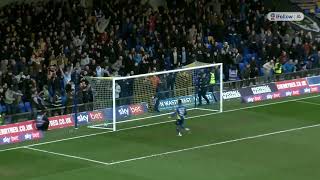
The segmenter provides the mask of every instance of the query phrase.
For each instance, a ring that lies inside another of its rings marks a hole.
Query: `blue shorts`
[[[184,119],[177,119],[176,121],[176,125],[183,125],[184,123]]]

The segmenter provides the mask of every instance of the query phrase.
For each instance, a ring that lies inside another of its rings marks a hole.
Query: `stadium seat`
[[[205,38],[204,36],[204,42],[207,43],[209,42],[208,39],[207,35]]]
[[[259,75],[262,76],[264,75],[263,70],[263,68],[259,68]]]
[[[244,49],[243,47],[243,56],[247,56],[245,55],[249,54],[249,49],[245,47]]]
[[[1,106],[2,110],[2,112],[7,112],[7,110],[6,106],[2,105],[4,106]]]
[[[219,42],[217,43],[217,47],[219,50],[223,48],[223,43]]]
[[[243,71],[245,67],[245,64],[243,63],[239,63],[239,67],[240,71]]]
[[[23,102],[21,102],[18,104],[19,112],[23,113],[27,111],[26,110],[25,106]]]
[[[25,111],[27,112],[31,112],[32,110],[31,103],[29,102],[25,102]]]

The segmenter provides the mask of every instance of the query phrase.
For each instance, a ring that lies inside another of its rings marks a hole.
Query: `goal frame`
[[[94,126],[89,126],[90,128],[105,129],[111,130],[115,132],[116,130],[117,132],[117,124],[120,123],[131,122],[136,120],[147,119],[154,117],[158,117],[164,115],[168,115],[168,113],[161,114],[144,118],[139,118],[125,121],[117,122],[116,111],[117,108],[116,103],[116,82],[120,80],[125,80],[130,79],[141,78],[150,76],[174,73],[185,71],[189,71],[194,70],[207,68],[220,67],[219,70],[219,92],[220,90],[219,97],[219,113],[223,113],[223,63],[216,63],[214,64],[203,65],[201,66],[189,67],[177,69],[165,71],[161,71],[152,73],[142,74],[124,77],[95,77],[95,78],[103,80],[103,79],[108,80],[112,80],[112,128],[108,128],[104,127],[103,128]],[[196,107],[193,109],[197,109]]]

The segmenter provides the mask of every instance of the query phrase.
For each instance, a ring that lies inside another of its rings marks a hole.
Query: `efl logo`
[[[300,12],[271,12],[267,14],[267,19],[270,21],[302,21],[304,18],[304,14]]]

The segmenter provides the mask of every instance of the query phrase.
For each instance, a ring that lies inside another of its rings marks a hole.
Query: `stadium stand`
[[[298,5],[301,9],[306,10],[316,9],[318,1],[319,0],[291,0],[291,2]]]
[[[124,1],[104,1],[94,0],[93,9],[86,8],[78,1],[67,1],[59,2],[52,0],[47,2],[12,4],[0,9],[0,56],[1,60],[0,69],[0,94],[1,112],[12,114],[27,112],[35,112],[44,108],[64,107],[57,114],[65,114],[71,111],[69,107],[73,105],[74,87],[79,85],[80,90],[77,97],[79,104],[92,102],[92,94],[89,83],[82,78],[86,76],[124,76],[173,69],[197,61],[207,63],[213,63],[224,62],[224,69],[225,81],[229,80],[229,68],[235,66],[239,69],[238,79],[248,78],[241,75],[247,67],[250,72],[249,78],[263,76],[265,72],[264,65],[272,60],[281,59],[281,63],[286,64],[291,58],[294,66],[293,72],[319,67],[319,52],[320,42],[307,32],[293,29],[290,23],[278,23],[268,22],[264,17],[268,11],[261,0],[235,1],[228,0],[214,1],[195,0],[167,2],[168,8],[164,7],[154,9],[148,4],[141,4],[140,0]],[[317,6],[318,1],[309,0],[305,1],[293,0],[303,8],[312,8]]]

